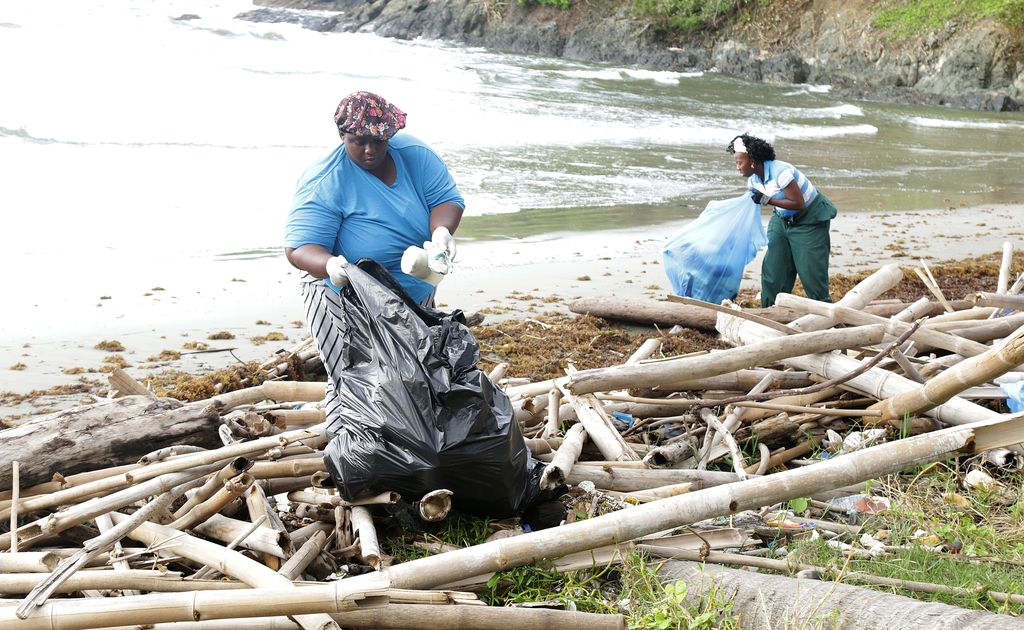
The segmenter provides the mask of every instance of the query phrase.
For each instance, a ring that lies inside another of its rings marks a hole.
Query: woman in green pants
[[[828,271],[830,247],[829,225],[838,212],[835,207],[800,171],[790,164],[776,159],[774,148],[767,142],[754,136],[743,134],[730,141],[726,151],[733,154],[738,172],[748,179],[748,187],[755,204],[773,206],[773,213],[767,229],[768,249],[762,263],[761,307],[774,305],[777,294],[791,291],[798,275],[808,297],[817,301],[831,302],[828,286]]]

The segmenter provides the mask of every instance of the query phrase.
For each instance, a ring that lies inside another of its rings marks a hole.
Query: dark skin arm
[[[331,252],[321,245],[315,244],[307,244],[296,248],[285,248],[285,255],[290,264],[296,268],[305,271],[318,278],[327,278],[325,264],[332,256]],[[445,202],[431,209],[430,213],[429,226],[431,233],[438,227],[445,227],[454,235],[462,218],[463,210],[459,205],[452,202]]]
[[[806,205],[798,185],[795,180],[789,183],[783,190],[785,199],[773,198],[768,201],[768,205],[788,210],[802,211],[806,209]]]

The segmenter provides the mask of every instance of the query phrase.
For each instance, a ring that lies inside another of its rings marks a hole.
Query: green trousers
[[[777,294],[791,292],[798,275],[808,298],[819,301],[831,302],[828,285],[830,242],[830,218],[835,216],[835,207],[820,193],[810,207],[792,223],[786,223],[775,213],[770,219],[767,232],[768,248],[763,260],[761,274],[761,306],[765,308],[774,305]],[[817,220],[825,217],[829,219]]]

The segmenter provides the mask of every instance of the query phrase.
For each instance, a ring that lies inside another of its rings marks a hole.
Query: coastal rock
[[[728,40],[715,45],[712,55],[712,61],[716,69],[721,73],[753,81],[762,81],[762,63],[759,57],[759,51],[745,44],[736,41]]]
[[[399,39],[425,38],[449,40],[510,52],[678,71],[715,69],[721,73],[751,81],[832,84],[839,93],[867,100],[948,106],[993,111],[1015,111],[1024,99],[1024,50],[1005,26],[988,19],[968,29],[951,23],[917,40],[897,40],[871,25],[871,6],[839,0],[818,0],[811,6],[784,3],[752,6],[741,21],[726,23],[719,32],[683,42],[673,41],[649,22],[633,17],[631,4],[573,2],[567,10],[520,1],[497,4],[468,0],[256,0],[257,4],[273,6],[242,13],[238,18],[258,22],[292,22],[317,31],[365,31]]]

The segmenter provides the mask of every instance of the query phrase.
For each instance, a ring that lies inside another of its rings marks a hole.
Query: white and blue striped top
[[[779,160],[772,160],[763,163],[764,175],[763,181],[756,173],[748,177],[748,188],[759,190],[770,197],[780,199],[785,197],[782,191],[792,181],[796,180],[804,200],[805,205],[809,206],[817,196],[816,188],[799,170],[789,163]]]

